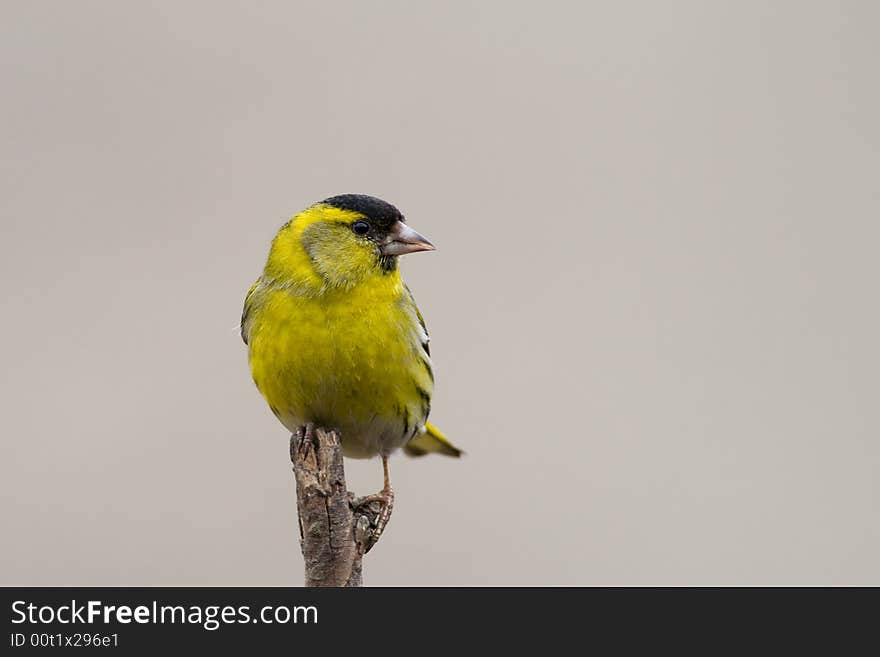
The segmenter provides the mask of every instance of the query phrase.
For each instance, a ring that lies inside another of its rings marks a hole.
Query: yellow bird
[[[435,249],[427,239],[408,226],[398,208],[371,196],[348,194],[327,199],[300,212],[281,228],[273,240],[263,273],[248,291],[241,319],[241,335],[249,350],[249,362],[254,382],[281,423],[291,432],[307,423],[340,430],[344,456],[356,458],[382,457],[385,487],[371,498],[382,502],[385,523],[394,504],[388,469],[388,456],[400,447],[412,457],[434,452],[456,457],[462,453],[427,421],[434,385],[427,329],[411,293],[400,277],[398,259],[401,255]]]

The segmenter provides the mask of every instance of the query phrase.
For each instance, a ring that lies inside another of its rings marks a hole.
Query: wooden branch
[[[340,435],[338,431],[319,428],[309,424],[298,429],[291,437],[290,456],[296,481],[297,506],[301,539],[301,547],[305,563],[305,585],[311,587],[358,587],[362,585],[362,557],[374,545],[373,532],[377,525],[380,507],[373,505],[364,505],[353,509],[354,496],[348,492],[346,486]]]

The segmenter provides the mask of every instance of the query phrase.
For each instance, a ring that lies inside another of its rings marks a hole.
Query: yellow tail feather
[[[424,431],[418,434],[402,447],[404,451],[407,455],[414,457],[421,456],[431,453],[438,453],[453,457],[460,457],[463,453],[460,449],[456,448],[439,430],[430,423],[426,423]]]

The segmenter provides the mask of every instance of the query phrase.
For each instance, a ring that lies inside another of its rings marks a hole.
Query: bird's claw
[[[355,538],[365,555],[378,542],[391,516],[394,500],[394,492],[389,488],[378,493],[350,500],[350,504],[355,518]]]

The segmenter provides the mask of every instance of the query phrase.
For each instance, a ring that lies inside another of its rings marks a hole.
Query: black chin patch
[[[381,255],[378,260],[383,273],[388,274],[393,272],[397,270],[398,266],[398,256],[389,256]]]
[[[355,212],[366,218],[379,232],[386,231],[397,221],[404,221],[404,217],[396,207],[380,199],[368,195],[352,194],[345,194],[326,199],[321,203],[340,209]]]

